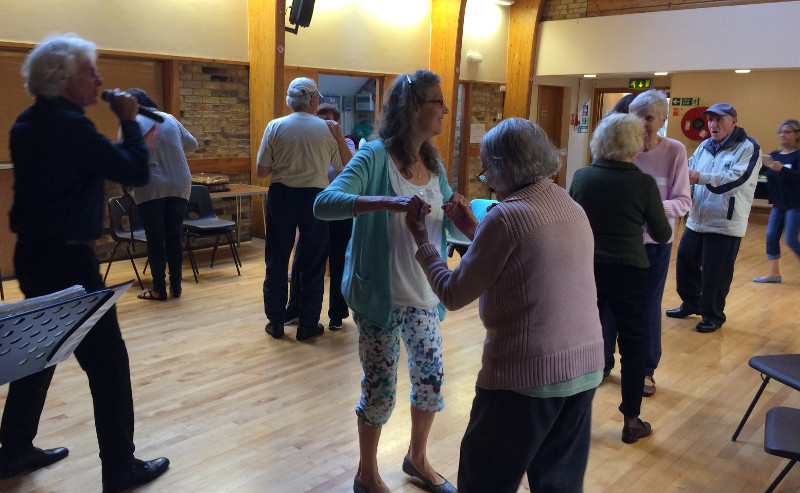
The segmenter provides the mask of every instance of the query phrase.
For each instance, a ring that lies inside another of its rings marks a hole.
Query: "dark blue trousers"
[[[645,247],[650,265],[647,270],[646,289],[646,312],[647,340],[645,374],[652,377],[662,355],[661,342],[662,301],[671,253],[672,243],[666,244],[646,244]],[[605,349],[605,370],[609,370],[614,367],[614,355],[616,347],[617,333],[616,321],[608,306],[604,305],[600,310]]]
[[[94,408],[94,419],[101,458],[104,469],[130,461],[133,457],[134,416],[128,354],[117,320],[116,309],[114,305],[102,316],[77,347],[74,353],[81,367],[87,375]],[[16,245],[14,260],[16,274],[20,287],[26,298],[45,295],[80,283],[89,292],[104,288],[93,246],[88,245],[67,245],[62,242],[20,237]],[[28,452],[33,446],[32,442],[37,432],[48,389],[55,370],[54,365],[40,372],[10,383],[0,430],[0,439],[3,454],[14,456]],[[59,444],[41,444],[45,447],[52,447]]]
[[[188,201],[179,197],[165,197],[144,202],[138,205],[147,239],[147,248],[149,263],[153,280],[153,290],[162,294],[166,293],[166,268],[169,264],[170,285],[174,288],[180,288],[182,277],[183,250],[182,237],[182,227]]]
[[[328,222],[317,219],[313,214],[313,206],[316,196],[323,190],[319,188],[292,188],[279,183],[273,183],[270,187],[266,202],[266,246],[265,250],[266,270],[263,292],[265,313],[270,322],[276,325],[282,325],[286,320],[287,289],[289,260],[295,241],[295,234],[299,229],[299,248],[302,261],[299,266],[301,281],[299,300],[299,324],[304,327],[315,326],[319,321],[324,291],[324,281],[325,267],[329,251]]]
[[[677,291],[684,305],[687,309],[700,314],[707,319],[722,325],[726,320],[724,312],[726,298],[733,278],[734,266],[741,242],[740,237],[711,233],[700,233],[685,227],[677,252],[676,271],[676,285]]]
[[[625,416],[639,416],[644,384],[647,340],[646,323],[645,296],[647,269],[627,265],[595,263],[594,267],[599,309],[608,310],[613,314],[616,324],[621,367],[621,384],[622,402],[619,409]]]
[[[591,408],[595,388],[569,397],[549,398],[529,397],[510,390],[488,390],[477,387],[467,428],[461,444],[457,490],[462,493],[514,493],[518,490],[523,474],[527,473],[531,491],[544,492],[578,493],[582,491],[584,475],[588,457],[591,435]]]
[[[341,291],[341,286],[344,270],[346,251],[352,234],[353,218],[335,221],[328,221],[330,247],[329,251],[328,264],[330,274],[329,291],[329,303],[328,316],[330,320],[340,320],[349,317],[349,309]],[[287,320],[299,316],[299,292],[301,284],[299,262],[302,262],[298,243],[292,265],[289,300],[287,307]]]

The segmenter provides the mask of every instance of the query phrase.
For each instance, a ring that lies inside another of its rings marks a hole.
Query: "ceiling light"
[[[598,76],[595,74],[586,74],[582,77],[589,78],[595,78]]]
[[[493,3],[500,5],[509,6],[514,4],[515,2],[515,0],[492,0]]]
[[[750,73],[750,69],[737,69],[736,71],[735,69],[735,73],[746,74],[746,73]]]
[[[665,76],[669,74],[669,72],[655,72],[654,75],[657,76]]]

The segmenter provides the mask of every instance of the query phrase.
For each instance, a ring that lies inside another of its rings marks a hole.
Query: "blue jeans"
[[[766,251],[768,259],[778,259],[781,257],[779,241],[785,229],[786,234],[785,243],[800,258],[800,241],[797,236],[800,236],[800,208],[792,209],[783,209],[776,207],[772,207],[770,215],[766,235]]]
[[[169,266],[170,285],[175,289],[181,287],[183,257],[182,226],[187,207],[188,200],[178,197],[166,197],[143,202],[138,205],[147,240],[147,250],[153,284],[153,290],[163,295],[166,293],[166,278],[165,273],[167,265]]]

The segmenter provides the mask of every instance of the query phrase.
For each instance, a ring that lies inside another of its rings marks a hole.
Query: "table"
[[[258,195],[264,195],[266,197],[269,188],[260,186],[244,184],[229,184],[227,191],[210,192],[211,199],[220,198],[236,198],[236,214],[237,236],[237,246],[240,246],[240,235],[241,205],[242,197]],[[265,218],[265,200],[262,204],[262,208]]]

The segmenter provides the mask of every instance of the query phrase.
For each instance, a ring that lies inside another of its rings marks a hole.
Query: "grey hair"
[[[667,118],[669,102],[665,92],[660,90],[650,89],[636,96],[629,106],[629,113],[633,113],[638,114],[650,111],[656,116],[660,118]]]
[[[597,158],[601,158],[620,161],[624,161],[642,151],[644,143],[644,127],[643,120],[634,114],[615,113],[603,118],[591,137],[590,148],[593,155]]]
[[[310,105],[312,96],[317,93],[307,93],[302,95],[294,97],[290,96],[286,96],[286,102],[289,107],[295,112],[301,111]]]
[[[500,182],[515,190],[544,178],[554,175],[560,168],[562,164],[561,158],[562,152],[553,145],[544,131],[536,124],[521,118],[509,118],[502,121],[481,138],[480,157],[484,169],[493,169]]]
[[[25,87],[27,92],[36,98],[40,96],[51,99],[61,96],[69,78],[76,74],[79,63],[87,60],[95,63],[97,56],[95,44],[79,37],[73,33],[51,36],[40,41],[28,55],[23,64],[21,72],[25,79]]]
[[[778,132],[783,126],[787,126],[792,129],[793,132],[795,132],[796,138],[795,147],[800,149],[800,122],[795,119],[787,119],[780,123],[777,128]]]

